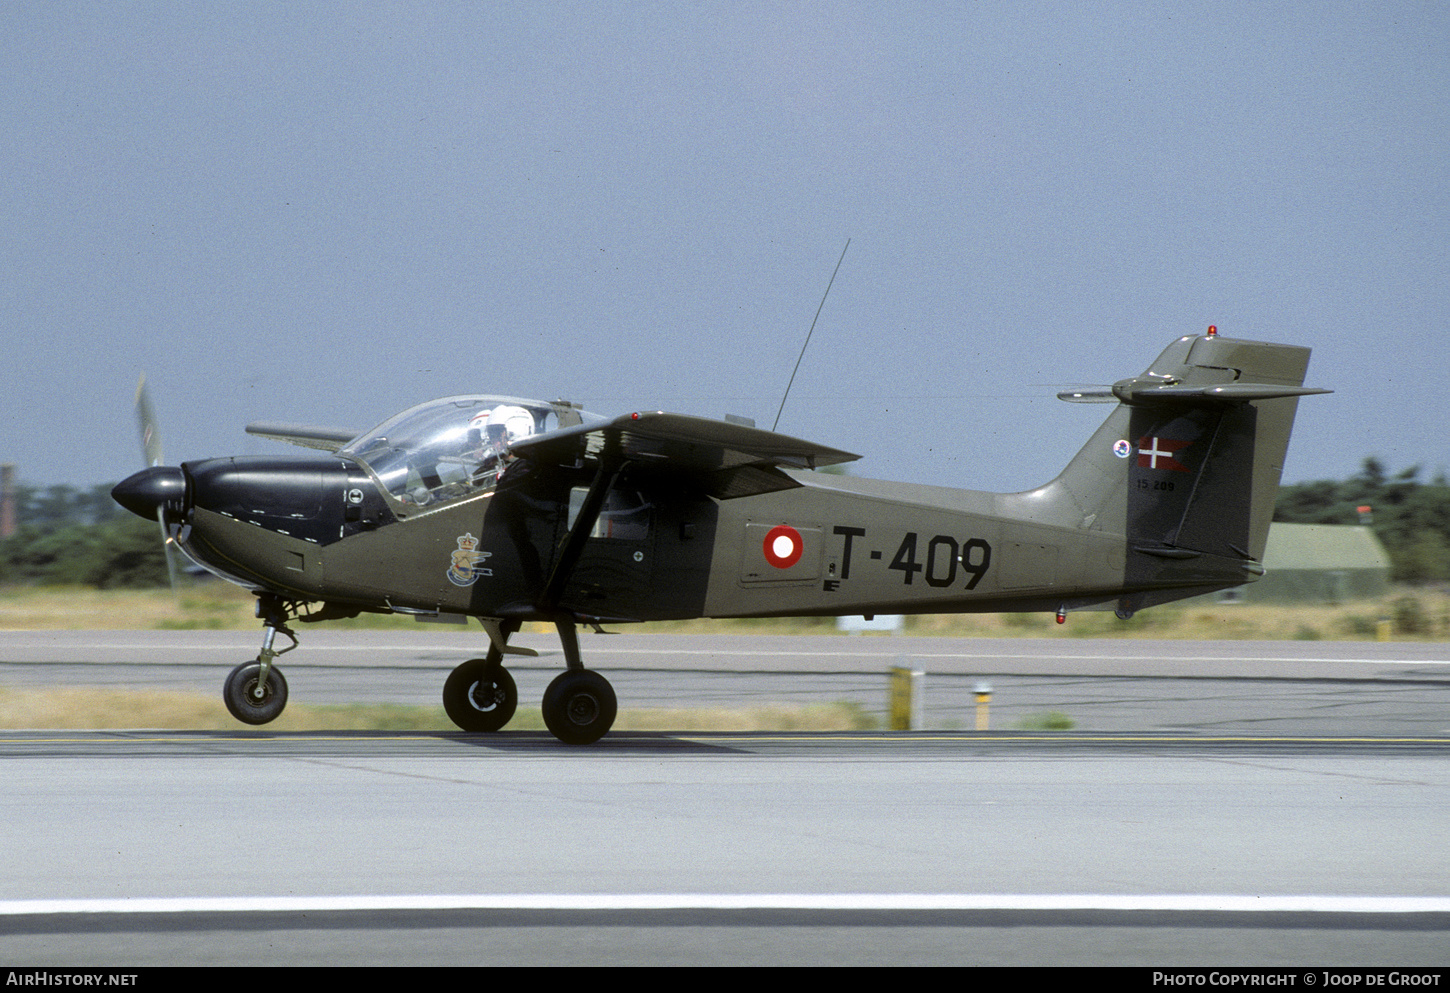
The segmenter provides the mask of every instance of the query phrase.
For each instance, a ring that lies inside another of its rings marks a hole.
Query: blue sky
[[[259,418],[364,428],[428,397],[471,391],[573,399],[604,415],[639,409],[752,416],[768,427],[837,257],[852,240],[779,425],[782,431],[864,454],[859,475],[995,490],[1025,489],[1054,476],[1106,412],[1053,400],[1059,384],[1104,383],[1140,372],[1172,339],[1216,324],[1225,335],[1312,345],[1310,384],[1338,391],[1302,402],[1285,480],[1347,477],[1371,454],[1393,469],[1450,467],[1450,417],[1437,382],[1450,366],[1450,7],[1438,4],[608,3],[0,3],[0,322],[8,348],[0,453],[29,484],[114,482],[141,465],[131,400],[143,370],[162,420],[167,460],[292,450],[242,433]]]

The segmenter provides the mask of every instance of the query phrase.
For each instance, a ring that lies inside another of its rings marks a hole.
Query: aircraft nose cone
[[[163,466],[154,466],[134,474],[114,487],[111,494],[118,504],[135,514],[153,521],[157,519],[158,509],[164,507],[179,510],[183,504],[186,488],[185,477],[181,467]]]

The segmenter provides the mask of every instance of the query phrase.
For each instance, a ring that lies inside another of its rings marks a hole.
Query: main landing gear
[[[463,730],[473,732],[493,732],[501,729],[514,715],[518,697],[516,685],[512,677],[501,664],[509,636],[518,630],[518,622],[510,621],[484,622],[490,634],[491,646],[486,658],[465,661],[451,672],[443,687],[443,705],[450,719]]]
[[[617,699],[612,687],[602,675],[584,668],[580,655],[575,623],[571,618],[556,621],[568,668],[548,685],[542,701],[543,718],[550,732],[566,744],[590,744],[609,732],[617,714]],[[486,658],[469,660],[454,669],[445,683],[442,700],[449,717],[464,731],[488,732],[500,730],[513,715],[518,702],[515,682],[501,663],[508,637],[518,629],[518,622],[505,622],[489,630],[494,642]]]
[[[519,696],[514,679],[501,663],[505,652],[535,654],[531,649],[507,648],[508,638],[518,630],[520,622],[485,620],[492,644],[486,657],[466,661],[453,670],[443,686],[443,704],[450,719],[465,732],[491,732],[501,730],[515,714]],[[568,668],[549,684],[542,699],[542,715],[549,731],[566,744],[589,744],[603,737],[611,728],[617,715],[617,697],[606,678],[584,667],[580,656],[576,623],[571,615],[555,620]],[[258,595],[257,613],[264,621],[263,644],[256,659],[239,664],[226,678],[222,696],[229,712],[239,721],[260,726],[276,719],[287,705],[288,686],[274,659],[298,646],[297,636],[287,625],[299,604],[273,595]],[[306,615],[303,620],[324,619],[344,615],[324,612]],[[273,647],[278,633],[292,642],[280,651]]]
[[[446,680],[443,691],[443,703],[449,718],[464,731],[491,732],[499,730],[511,719],[516,709],[518,695],[514,679],[498,661],[502,654],[491,648],[488,658],[470,660],[456,667]]]

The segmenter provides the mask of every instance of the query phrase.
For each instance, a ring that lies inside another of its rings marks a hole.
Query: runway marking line
[[[1418,738],[1382,738],[1378,736],[1188,735],[1119,734],[1083,734],[1011,735],[1000,732],[859,731],[841,735],[836,732],[797,731],[773,735],[747,731],[616,731],[615,742],[630,735],[698,742],[792,742],[796,744],[856,742],[909,745],[925,742],[969,742],[980,745],[1051,741],[1057,744],[1214,745],[1450,745],[1450,736],[1422,736]],[[80,744],[99,741],[117,744],[158,744],[193,739],[197,741],[329,741],[396,741],[427,742],[457,738],[505,743],[527,736],[546,738],[548,731],[509,732],[420,731],[397,734],[357,731],[339,735],[308,731],[195,731],[191,730],[134,732],[124,728],[98,728],[78,735],[73,731],[0,731],[0,749],[5,745]],[[570,755],[584,754],[571,748]]]
[[[702,743],[725,741],[740,743],[877,743],[902,745],[951,742],[985,745],[1039,742],[1088,744],[1368,744],[1450,745],[1450,736],[1394,737],[1358,736],[1207,736],[1121,733],[1091,734],[1064,732],[1037,735],[969,732],[854,732],[847,734],[824,732],[755,733],[749,732],[647,731],[622,731],[615,734],[614,741],[630,736],[644,736]],[[358,731],[340,735],[303,731],[203,731],[187,729],[139,732],[107,727],[78,733],[74,731],[0,731],[0,749],[9,744],[73,744],[106,742],[118,744],[174,743],[188,739],[209,742],[305,741],[310,742],[425,742],[453,738],[511,743],[524,736],[547,737],[544,731],[477,733],[458,731],[421,731],[401,734]]]
[[[551,894],[379,895],[288,897],[277,896],[0,900],[0,916],[76,914],[130,914],[440,910],[646,911],[650,910],[952,911],[1140,911],[1262,913],[1442,914],[1450,912],[1450,897],[1191,894],[1119,895],[868,893],[814,894],[732,894],[688,893],[680,894]]]

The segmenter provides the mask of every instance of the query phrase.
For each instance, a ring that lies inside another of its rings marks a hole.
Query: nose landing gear
[[[278,597],[267,595],[258,597],[257,612],[264,620],[263,644],[256,660],[242,663],[232,670],[224,683],[223,698],[228,711],[238,720],[248,724],[261,725],[273,721],[282,713],[288,698],[287,683],[281,671],[272,664],[275,658],[298,647],[298,640],[286,623],[289,616],[287,603]],[[278,632],[288,638],[292,644],[279,651],[272,648]]]

